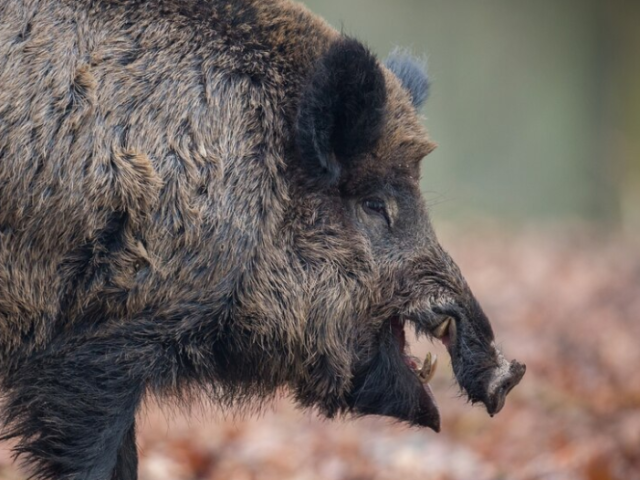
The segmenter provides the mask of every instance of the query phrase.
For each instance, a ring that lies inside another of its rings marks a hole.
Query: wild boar
[[[405,327],[446,343],[458,383],[472,402],[483,402],[491,415],[500,410],[510,389],[521,380],[525,366],[506,360],[495,345],[491,326],[456,265],[438,243],[419,189],[420,161],[434,148],[416,112],[426,97],[427,79],[419,64],[405,55],[395,56],[384,65],[361,43],[339,33],[298,4],[283,0],[3,0],[0,4],[0,379],[4,404],[4,439],[17,438],[16,455],[23,456],[35,479],[136,479],[135,412],[146,394],[179,401],[200,390],[225,407],[263,399],[286,387],[301,406],[314,408],[330,418],[340,414],[385,415],[439,431],[439,414],[428,381],[432,368],[429,359],[421,370],[405,346]]]

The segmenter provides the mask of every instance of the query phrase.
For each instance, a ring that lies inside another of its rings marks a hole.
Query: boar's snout
[[[436,336],[441,339],[448,349],[457,381],[473,403],[482,402],[491,416],[495,415],[503,408],[508,394],[522,380],[527,367],[515,360],[509,362],[495,344],[493,331],[486,316],[473,296],[468,296],[465,300],[448,307],[439,309],[435,312],[445,316],[445,320],[434,330]]]
[[[492,416],[498,413],[503,407],[506,401],[506,397],[509,393],[520,381],[524,375],[526,370],[526,366],[514,360],[509,362],[501,356],[502,365],[494,370],[492,379],[488,385],[486,397],[483,402],[487,408],[487,412]]]

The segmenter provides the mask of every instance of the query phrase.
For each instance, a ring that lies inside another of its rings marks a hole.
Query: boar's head
[[[420,162],[433,148],[416,112],[426,97],[428,82],[420,63],[403,54],[392,56],[384,68],[363,45],[346,37],[335,42],[317,62],[299,99],[295,139],[298,162],[293,226],[297,255],[305,273],[310,306],[306,314],[306,356],[299,378],[293,384],[299,403],[317,407],[330,417],[343,412],[383,415],[439,430],[441,418],[428,382],[430,361],[422,362],[409,355],[404,330],[411,327],[420,335],[441,340],[448,349],[457,381],[472,402],[482,402],[491,416],[503,407],[507,393],[521,380],[526,366],[506,360],[496,346],[492,327],[454,262],[437,241],[419,188]]]

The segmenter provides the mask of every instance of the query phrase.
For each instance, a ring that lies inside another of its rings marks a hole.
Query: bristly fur
[[[407,87],[359,42],[344,37],[299,4],[283,0],[4,0],[0,4],[0,392],[3,406],[2,438],[17,440],[15,450],[36,480],[136,480],[135,414],[146,395],[176,403],[187,402],[193,392],[204,392],[221,407],[254,405],[285,388],[302,406],[314,407],[326,415],[381,414],[437,429],[439,418],[389,330],[390,318],[401,318],[429,332],[438,317],[430,306],[454,303],[460,311],[460,348],[453,350],[454,369],[471,399],[485,399],[489,382],[497,393],[505,390],[487,369],[496,364],[493,334],[457,267],[437,243],[419,188],[420,161],[433,147],[412,103],[423,89]],[[384,207],[379,213],[365,206],[372,197]],[[497,410],[502,397],[489,399]]]
[[[340,163],[350,161],[355,157],[371,150],[379,140],[383,124],[386,98],[385,81],[381,68],[373,55],[359,42],[350,38],[344,38],[332,44],[328,51],[321,57],[304,91],[300,102],[297,123],[297,136],[300,153],[313,171],[318,171],[317,178],[325,177],[325,184],[335,185],[340,177]]]
[[[423,106],[429,95],[430,87],[430,83],[427,71],[427,66],[426,61],[413,57],[407,49],[397,48],[389,54],[384,64],[399,78],[405,88],[410,92],[414,106],[419,109]]]

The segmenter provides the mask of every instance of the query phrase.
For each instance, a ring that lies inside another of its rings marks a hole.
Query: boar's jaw
[[[526,370],[525,366],[515,361],[508,362],[495,344],[491,325],[473,297],[467,308],[453,307],[434,307],[417,318],[391,318],[381,333],[380,348],[374,358],[353,375],[353,388],[347,401],[352,411],[361,415],[373,414],[393,417],[417,425],[429,427],[438,432],[440,428],[440,415],[434,396],[428,383],[435,367],[428,356],[421,371],[419,367],[422,362],[409,354],[405,339],[405,323],[413,324],[418,335],[424,334],[442,341],[450,354],[457,381],[473,403],[482,402],[491,416],[499,412],[504,405],[507,394],[520,382]]]
[[[397,317],[387,322],[381,334],[379,349],[374,357],[364,366],[354,373],[353,386],[347,400],[351,411],[358,415],[378,415],[392,417],[415,425],[428,427],[439,433],[440,427],[440,414],[427,378],[420,379],[418,365],[407,352],[404,334],[404,324]]]
[[[434,309],[435,313],[445,315],[445,319],[429,332],[431,336],[440,339],[446,347],[451,357],[454,372],[459,385],[467,394],[472,403],[482,402],[491,416],[495,415],[503,408],[508,394],[521,380],[526,370],[526,366],[514,360],[509,362],[495,344],[493,334],[488,320],[473,297],[470,303],[471,308],[454,307]]]

